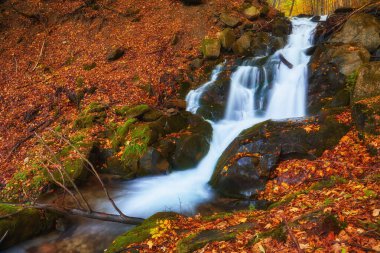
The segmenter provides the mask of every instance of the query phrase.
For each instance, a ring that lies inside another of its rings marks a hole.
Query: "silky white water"
[[[305,50],[312,45],[312,37],[316,24],[304,18],[292,18],[293,31],[284,49],[280,50],[273,55],[264,66],[255,66],[254,60],[246,63],[241,66],[232,74],[230,90],[224,119],[217,122],[211,122],[213,133],[209,151],[196,168],[184,171],[174,172],[168,175],[148,177],[125,182],[123,189],[119,189],[114,198],[117,204],[128,216],[147,217],[159,211],[193,212],[198,204],[210,200],[213,196],[213,192],[207,184],[212,174],[218,159],[226,148],[238,135],[241,131],[259,122],[269,119],[278,119],[305,116],[305,110],[307,79],[307,64],[310,58],[304,54]],[[190,92],[187,97],[187,110],[195,114],[199,106],[199,100],[205,90],[217,79],[218,75],[223,69],[223,65],[219,65],[214,71],[210,81],[196,90]],[[280,53],[295,66],[291,69],[280,62],[279,57]],[[272,80],[270,86],[268,80]]]

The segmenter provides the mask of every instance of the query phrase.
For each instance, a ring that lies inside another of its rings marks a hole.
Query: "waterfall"
[[[312,37],[316,24],[304,18],[292,18],[293,32],[289,37],[288,44],[269,58],[264,66],[255,66],[255,61],[247,61],[234,72],[231,77],[230,90],[224,119],[217,122],[211,122],[213,133],[209,152],[201,161],[196,168],[184,171],[174,172],[168,175],[147,177],[125,182],[123,189],[118,191],[115,199],[118,205],[127,215],[145,217],[159,211],[166,211],[191,212],[200,203],[210,200],[213,196],[213,192],[207,184],[212,174],[218,159],[222,153],[241,131],[255,124],[268,119],[276,119],[305,116],[305,110],[307,79],[307,65],[310,58],[304,54],[305,49],[312,46]],[[199,107],[199,100],[202,94],[217,78],[224,65],[218,65],[213,73],[211,81],[196,90],[190,92],[187,97],[187,110],[195,113]],[[280,53],[295,66],[291,70],[279,61]]]

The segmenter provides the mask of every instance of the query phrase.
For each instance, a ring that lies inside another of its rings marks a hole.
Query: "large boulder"
[[[203,55],[205,59],[215,59],[219,57],[221,48],[221,44],[219,39],[207,38],[205,38],[202,42],[202,46],[201,48]]]
[[[331,37],[330,42],[352,43],[356,43],[361,45],[365,47],[368,51],[372,52],[376,50],[380,45],[380,21],[375,17],[371,15],[363,13],[359,13],[361,14],[356,14],[349,18],[347,22],[343,26],[342,30],[336,33]]]
[[[327,113],[324,117],[318,120],[313,118],[303,120],[285,121],[266,121],[256,125],[242,132],[229,146],[224,152],[218,161],[216,168],[211,179],[210,184],[221,194],[228,197],[249,198],[256,196],[257,192],[263,189],[272,172],[280,161],[297,158],[313,159],[321,155],[325,149],[331,148],[335,146],[343,135],[348,131],[349,127],[338,122],[335,118],[333,114]]]
[[[325,106],[340,91],[346,87],[346,79],[353,73],[364,63],[369,62],[370,56],[369,52],[363,47],[352,44],[337,44],[335,43],[331,44],[325,43],[317,46],[314,53],[311,58],[309,65],[309,75],[308,98],[308,109],[309,113],[314,114],[319,112],[321,108]]]
[[[353,92],[353,100],[356,101],[380,95],[380,62],[371,62],[366,64],[362,65],[358,71],[357,80]]]

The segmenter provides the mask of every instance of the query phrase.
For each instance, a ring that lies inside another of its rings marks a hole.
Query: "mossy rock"
[[[237,26],[241,23],[241,20],[239,18],[225,12],[220,15],[220,21],[221,21],[226,25],[229,27],[235,28]]]
[[[128,118],[137,118],[143,115],[151,110],[151,109],[148,105],[142,104],[141,105],[129,106],[123,106],[115,109],[115,113],[120,116],[122,116]]]
[[[230,227],[223,230],[204,230],[190,235],[184,238],[177,242],[177,253],[190,253],[202,248],[209,243],[215,242],[226,241],[234,240],[239,232],[243,232],[247,230],[251,229],[255,226],[249,223],[245,223]]]
[[[148,122],[152,122],[157,120],[164,115],[163,114],[161,111],[154,109],[153,109],[149,111],[145,113],[144,113],[141,119],[143,121]]]
[[[261,14],[259,9],[258,8],[254,6],[249,6],[251,7],[246,8],[243,12],[246,17],[250,20],[254,20],[260,17],[260,13]]]
[[[60,216],[53,213],[36,209],[30,208],[19,207],[14,205],[0,204],[0,216],[7,216],[7,217],[0,219],[0,236],[6,235],[0,246],[2,250],[31,238],[42,234],[48,232],[54,228],[56,219]]]
[[[202,42],[201,50],[205,59],[216,59],[218,58],[220,54],[221,44],[219,40],[220,39],[208,38],[204,38]]]
[[[99,123],[103,123],[107,115],[106,110],[108,109],[108,105],[96,102],[90,104],[80,113],[78,117],[74,122],[73,127],[76,129],[82,129],[91,127],[95,124]]]
[[[238,55],[247,56],[251,55],[251,42],[253,34],[250,32],[245,32],[240,38],[235,41],[232,47],[234,53]]]
[[[223,48],[227,50],[231,50],[232,47],[236,39],[236,38],[235,34],[233,30],[229,28],[227,28],[225,29],[219,33],[219,36],[218,36]]]
[[[140,225],[135,227],[129,231],[124,234],[117,237],[106,251],[108,253],[114,253],[124,251],[128,251],[128,246],[135,243],[139,243],[151,238],[152,234],[151,233],[152,229],[158,226],[158,221],[163,220],[170,220],[178,218],[179,214],[172,212],[160,212],[162,213],[157,213],[147,219]]]

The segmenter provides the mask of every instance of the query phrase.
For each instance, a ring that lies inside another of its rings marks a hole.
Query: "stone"
[[[250,20],[254,20],[258,18],[259,18],[260,14],[260,10],[256,7],[255,6],[251,6],[251,7],[246,8],[243,12],[246,17]]]
[[[113,49],[108,53],[107,57],[106,57],[108,61],[115,61],[121,58],[125,53],[125,49],[123,47],[119,47],[115,49]]]
[[[330,42],[351,43],[355,43],[361,45],[366,48],[370,52],[374,52],[380,45],[380,21],[375,17],[369,14],[363,13],[359,13],[350,17],[341,30],[333,35],[330,40]]]
[[[197,58],[193,60],[192,60],[190,64],[191,69],[194,70],[198,69],[202,67],[204,61],[202,60],[204,59]]]
[[[229,27],[234,28],[238,26],[241,22],[241,20],[239,18],[232,15],[224,12],[220,16],[221,23],[222,22]]]
[[[353,94],[353,98],[354,102],[364,99],[380,95],[380,62],[371,62],[362,65],[359,69],[357,78],[356,83],[354,87]]]
[[[236,40],[236,38],[235,34],[233,30],[229,28],[227,28],[220,32],[218,36],[220,41],[223,48],[227,50],[231,50],[233,45]]]
[[[253,34],[250,32],[246,32],[233,44],[232,48],[234,53],[238,55],[250,55],[251,53],[251,49],[250,51],[252,36]]]
[[[221,44],[219,39],[207,38],[205,38],[202,42],[202,52],[205,59],[216,59],[219,57],[221,48]]]

